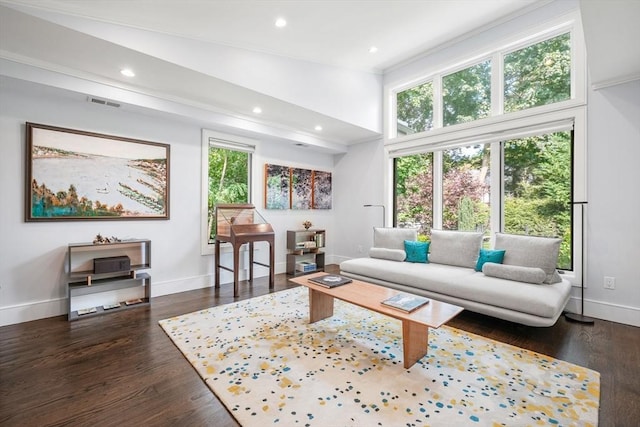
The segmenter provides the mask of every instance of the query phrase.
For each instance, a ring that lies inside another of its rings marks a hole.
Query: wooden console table
[[[215,278],[215,287],[220,288],[220,268],[233,273],[234,289],[234,297],[238,297],[239,252],[241,245],[249,244],[249,282],[253,283],[254,276],[253,271],[254,264],[269,268],[269,289],[273,291],[275,281],[274,264],[274,230],[255,209],[252,204],[221,204],[216,206],[216,229],[214,262]],[[254,260],[254,244],[258,241],[265,241],[269,243],[269,265]],[[231,243],[233,250],[233,268],[226,267],[220,265],[220,243]]]

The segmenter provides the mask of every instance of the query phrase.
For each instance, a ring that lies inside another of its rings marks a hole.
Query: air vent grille
[[[121,106],[122,105],[116,102],[98,98],[89,96],[87,99],[88,102],[104,105],[116,108],[120,108]]]

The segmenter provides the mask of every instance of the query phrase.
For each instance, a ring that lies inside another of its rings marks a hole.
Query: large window
[[[203,130],[203,145],[202,149],[203,163],[203,217],[203,253],[209,253],[216,233],[215,224],[215,208],[216,204],[239,203],[251,203],[252,154],[255,150],[254,142],[244,138]]]
[[[493,232],[558,237],[562,239],[558,267],[566,272],[576,283],[580,283],[582,234],[581,216],[576,214],[574,201],[586,200],[586,112],[586,69],[581,28],[577,17],[574,21],[554,22],[547,33],[541,28],[520,40],[510,40],[503,45],[497,44],[466,62],[423,76],[421,85],[413,86],[399,82],[397,91],[387,86],[390,106],[386,147],[393,161],[394,221],[395,226],[419,228],[420,234],[429,236],[431,228],[483,232],[489,245]]]
[[[506,141],[502,144],[504,161],[503,176],[503,230],[507,233],[558,237],[562,238],[558,267],[567,270],[572,270],[572,229],[571,200],[573,176],[571,160],[572,144],[571,132],[557,132]]]
[[[428,235],[433,225],[433,153],[426,153],[394,159],[395,183],[395,205],[396,205],[394,222],[398,227],[417,228],[420,235]]]
[[[431,228],[466,231],[484,232],[488,245],[493,223],[497,225],[497,230],[508,233],[539,236],[558,237],[562,238],[558,268],[565,270],[573,270],[573,229],[571,199],[574,176],[572,164],[573,139],[571,130],[559,132],[543,133],[523,138],[515,138],[491,143],[471,145],[401,157],[394,159],[396,216],[396,227],[419,228],[419,234],[429,236]],[[496,194],[501,203],[491,204],[492,194]],[[491,177],[492,170],[499,175],[495,179]],[[494,149],[500,156],[491,156]],[[497,161],[494,166],[492,159]]]
[[[489,214],[490,210],[490,144],[469,146],[447,150],[442,153],[443,160],[442,173],[442,228],[450,230],[471,231],[477,231],[489,234],[490,230]]]
[[[393,91],[389,138],[402,138],[403,136],[424,133],[434,130],[474,122],[485,118],[523,111],[537,107],[552,105],[573,99],[576,95],[573,87],[577,79],[575,57],[579,57],[573,49],[575,32],[568,30],[559,34],[555,32],[546,37],[538,35],[531,41],[511,44],[506,47],[496,49],[488,58],[461,69],[445,70],[425,77],[425,82]],[[582,69],[578,76],[584,81],[585,73]]]

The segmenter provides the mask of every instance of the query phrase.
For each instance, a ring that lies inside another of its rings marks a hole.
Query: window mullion
[[[433,153],[433,215],[433,223],[432,228],[437,229],[442,229],[443,219],[442,221],[443,207],[443,151],[437,151]]]
[[[442,79],[442,75],[436,75],[433,80],[433,118],[434,128],[443,128],[443,104]]]
[[[504,81],[503,77],[504,67],[504,57],[501,53],[497,52],[492,57],[491,94],[491,116],[497,116],[502,115],[504,111]]]
[[[502,232],[502,225],[504,224],[503,193],[503,182],[504,176],[503,169],[503,144],[500,142],[495,142],[491,144],[490,162],[491,166],[490,187],[490,227],[492,231],[491,235],[492,243],[492,248],[494,241],[496,232]]]

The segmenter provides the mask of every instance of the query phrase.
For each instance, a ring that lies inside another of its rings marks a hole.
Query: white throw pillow
[[[483,273],[487,276],[522,282],[537,284],[542,284],[546,278],[546,274],[543,269],[538,268],[517,266],[515,265],[506,265],[488,262],[483,265]]]
[[[562,281],[556,270],[561,240],[560,238],[554,238],[496,233],[495,249],[502,249],[506,250],[503,262],[504,265],[512,265],[542,269],[546,275],[544,282],[550,284]]]
[[[397,261],[401,262],[405,260],[406,256],[406,252],[404,250],[383,248],[378,248],[374,247],[369,250],[369,257],[373,258],[390,260]]]
[[[417,229],[399,228],[374,228],[374,247],[377,248],[398,249],[404,251],[404,241],[409,240],[413,241],[417,240]]]
[[[476,232],[472,232],[441,230],[431,230],[431,240],[429,258],[430,262],[471,268],[475,268],[482,242],[483,234]]]

